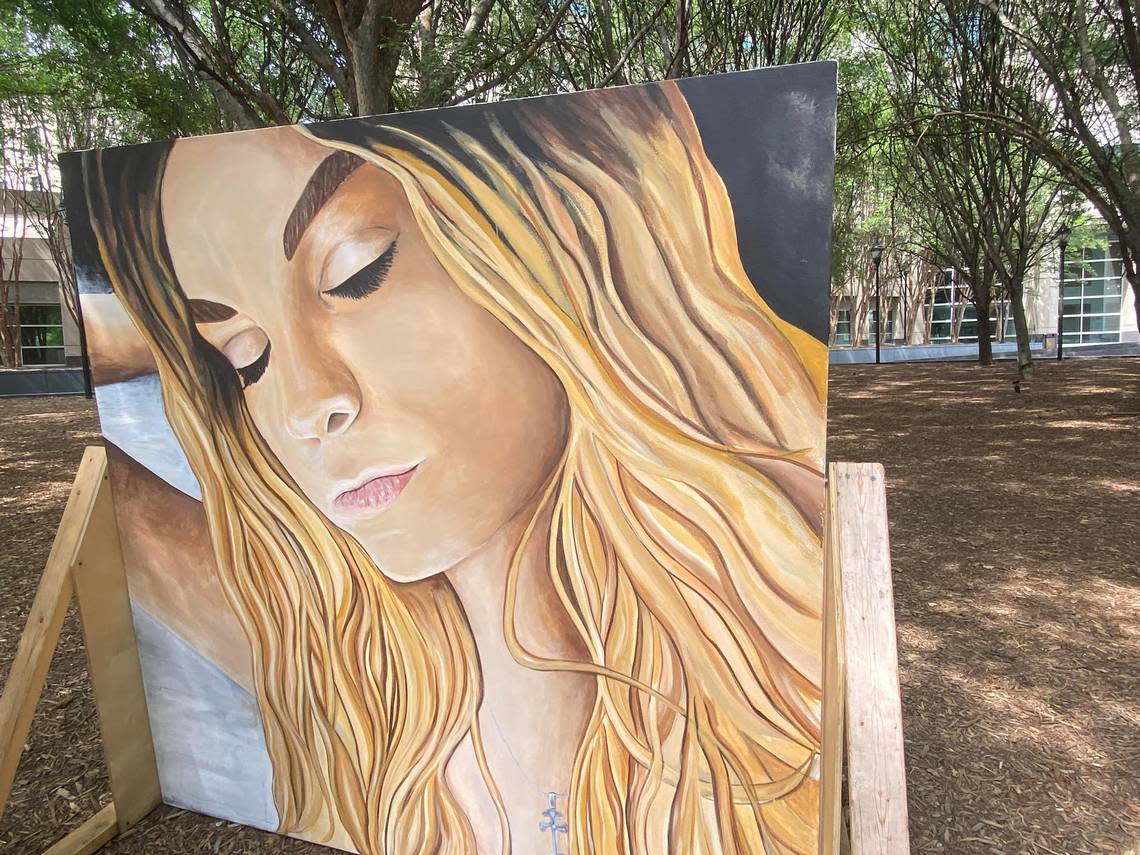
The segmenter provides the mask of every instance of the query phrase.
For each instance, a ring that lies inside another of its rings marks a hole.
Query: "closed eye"
[[[333,288],[323,291],[324,294],[332,297],[359,300],[377,291],[385,279],[391,267],[395,257],[397,245],[395,240],[381,255],[352,275],[339,285]]]
[[[268,365],[270,352],[270,344],[267,343],[260,356],[251,363],[243,367],[236,368],[243,389],[258,381],[264,373]]]

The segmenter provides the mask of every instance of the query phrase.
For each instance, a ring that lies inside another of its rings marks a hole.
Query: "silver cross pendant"
[[[562,815],[557,806],[558,799],[566,795],[555,792],[548,792],[546,795],[548,804],[546,809],[541,814],[546,818],[539,824],[539,831],[549,832],[551,836],[551,850],[550,855],[563,855],[559,849],[558,834],[568,834],[568,825],[562,821]]]

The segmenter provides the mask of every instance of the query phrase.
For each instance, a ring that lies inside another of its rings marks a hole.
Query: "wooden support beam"
[[[88,446],[81,461],[8,678],[0,699],[0,817],[7,803],[34,713],[41,694],[73,591],[77,595],[93,689],[112,790],[112,802],[49,849],[44,855],[88,855],[149,813],[161,800],[150,728],[104,449]]]
[[[114,802],[107,805],[77,828],[45,851],[42,855],[88,855],[97,851],[119,833],[119,829]]]
[[[90,674],[120,833],[127,830],[162,801],[122,555],[106,464],[106,454],[103,448],[88,448],[88,452],[101,462],[101,477],[87,532],[71,571],[82,624]]]
[[[102,449],[88,448],[80,464],[26,623],[0,702],[0,817],[4,812],[37,703],[40,697],[72,593],[71,569],[86,535],[94,505],[93,499],[101,486],[106,457]]]
[[[909,851],[908,823],[902,725],[884,471],[880,464],[836,463],[830,469],[830,489],[834,491],[834,517],[839,525],[830,545],[838,561],[842,591],[842,650],[847,664],[846,695],[847,767],[852,855],[906,855]]]
[[[841,569],[836,547],[840,528],[836,472],[838,464],[830,464],[829,469],[825,530],[824,623],[823,642],[823,703],[821,733],[821,764],[819,852],[829,855],[840,852],[842,832],[842,779],[844,754],[845,668],[843,645],[843,623]]]

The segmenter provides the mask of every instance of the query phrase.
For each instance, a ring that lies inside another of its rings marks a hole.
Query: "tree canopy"
[[[982,318],[993,296],[1013,299],[1015,321],[1026,271],[1052,246],[1058,223],[1078,216],[1084,198],[1120,239],[1126,274],[1134,289],[1140,286],[1140,155],[1136,138],[1140,85],[1140,24],[1136,5],[1122,0],[872,0],[857,6],[832,0],[577,0],[196,0],[0,0],[0,125],[9,140],[26,139],[34,127],[52,126],[47,148],[65,149],[584,89],[826,58],[838,59],[841,80],[833,272],[837,286],[870,280],[869,245],[877,239],[887,244],[889,274],[905,287],[919,287],[940,269],[957,268]]]

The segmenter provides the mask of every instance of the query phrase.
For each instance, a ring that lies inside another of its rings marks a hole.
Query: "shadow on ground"
[[[912,842],[915,852],[1059,854],[1136,851],[1140,846],[1140,390],[1140,359],[1042,363],[1037,378],[1015,395],[1008,364],[987,370],[965,364],[836,367],[832,375],[829,454],[833,460],[882,461],[887,469],[897,607]],[[96,421],[87,401],[72,399],[0,399],[0,587],[0,674],[6,674],[83,445],[96,439]],[[39,853],[65,829],[93,813],[106,798],[97,731],[74,614],[68,620],[7,814],[0,823],[0,852]],[[312,853],[329,851],[170,808],[161,808],[104,851],[111,853]]]
[[[1140,360],[1106,360],[1039,364],[1037,378],[1015,394],[1009,366],[988,369],[956,364],[841,368],[832,373],[829,453],[833,459],[881,460],[887,468],[913,850],[917,852],[989,853],[1002,852],[1052,853],[1127,852],[1140,845],[1140,464]]]

